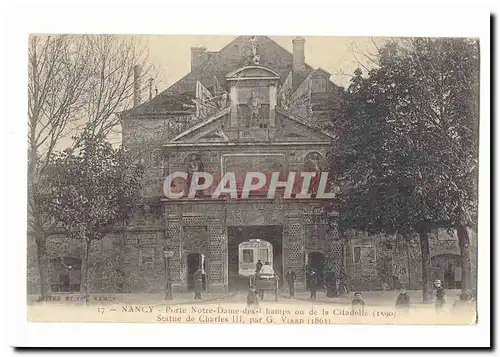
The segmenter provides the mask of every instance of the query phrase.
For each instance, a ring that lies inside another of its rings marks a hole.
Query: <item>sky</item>
[[[312,37],[302,36],[306,39],[305,46],[305,54],[306,62],[314,68],[321,67],[332,74],[332,81],[339,85],[347,86],[351,75],[356,68],[360,66],[359,62],[368,67],[369,63],[364,53],[373,53],[376,49],[374,43],[380,43],[383,38],[359,37],[324,37],[316,36]],[[167,88],[190,71],[190,47],[205,46],[208,51],[218,51],[233,40],[237,36],[169,36],[154,35],[150,36],[138,36],[145,46],[149,54],[149,60],[160,72],[159,78],[155,84],[160,92]],[[286,49],[292,53],[292,41],[295,36],[268,36]]]

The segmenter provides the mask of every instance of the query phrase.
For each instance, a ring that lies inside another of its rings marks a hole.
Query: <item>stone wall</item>
[[[89,271],[90,291],[95,293],[128,292],[163,292],[165,282],[164,275],[164,263],[162,251],[163,232],[153,231],[137,231],[109,235],[100,241],[93,241],[90,248],[88,272]],[[70,239],[60,236],[48,237],[47,246],[48,261],[62,257],[69,257],[81,259],[83,270],[85,259],[85,245],[82,241]],[[30,235],[28,247],[28,263],[27,286],[28,294],[39,294],[39,276],[36,252],[36,246]],[[81,291],[83,291],[83,276],[82,278]],[[49,279],[51,269],[49,264]],[[51,283],[57,283],[53,279]]]
[[[418,236],[406,237],[397,236],[386,237],[379,235],[371,235],[364,233],[347,232],[346,235],[349,240],[349,253],[346,260],[350,289],[355,290],[376,290],[391,289],[395,286],[393,278],[397,278],[398,282],[410,289],[420,289],[422,284],[421,256],[420,245]],[[456,233],[449,234],[444,230],[438,230],[431,233],[429,238],[431,261],[440,256],[444,257],[445,261],[451,261],[456,262],[460,254]],[[475,281],[477,255],[477,247],[475,234],[471,231],[471,252],[473,271],[473,281]],[[375,260],[363,259],[363,253],[360,261],[354,257],[355,246],[358,250],[373,249],[375,253]],[[442,278],[433,270],[431,278]]]

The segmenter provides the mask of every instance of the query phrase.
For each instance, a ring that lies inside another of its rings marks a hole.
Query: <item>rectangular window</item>
[[[138,240],[137,237],[128,235],[126,235],[124,241],[126,245],[138,244]]]
[[[248,249],[243,249],[243,263],[252,263],[254,262],[253,251],[254,250]]]
[[[359,264],[361,261],[361,247],[353,247],[353,261],[355,264]]]
[[[356,264],[363,264],[372,263],[376,261],[376,257],[375,246],[371,245],[362,245],[360,246],[354,246],[353,249],[353,263]]]
[[[142,248],[140,252],[141,258],[141,262],[142,266],[147,267],[153,265],[154,261],[154,248]]]
[[[260,249],[259,259],[263,262],[265,262],[269,260],[268,253],[268,249]]]
[[[326,78],[320,77],[313,79],[313,92],[316,93],[325,93],[326,91],[326,82],[327,82]]]

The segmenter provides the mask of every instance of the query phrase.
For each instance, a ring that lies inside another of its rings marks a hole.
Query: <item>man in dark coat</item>
[[[255,272],[258,274],[260,271],[263,265],[261,261],[262,260],[258,260],[258,262],[256,264],[256,268]]]
[[[290,293],[290,297],[293,298],[295,293],[295,290],[294,283],[296,279],[296,273],[291,269],[293,268],[289,267],[285,276],[286,280],[288,284]]]
[[[326,290],[327,288],[326,296],[332,298],[337,296],[337,279],[335,273],[336,272],[330,271],[326,273],[325,280]]]
[[[197,269],[193,276],[194,285],[195,301],[196,299],[200,299],[202,298],[201,294],[202,290],[202,280],[203,276],[202,271],[201,269]]]
[[[309,278],[309,283],[310,295],[310,299],[315,300],[316,300],[316,292],[319,285],[319,277],[317,272],[313,269],[310,271]]]

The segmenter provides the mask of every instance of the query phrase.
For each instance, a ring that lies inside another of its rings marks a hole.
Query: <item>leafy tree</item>
[[[142,167],[135,165],[130,155],[121,148],[116,149],[101,136],[95,136],[90,130],[86,130],[77,140],[78,144],[74,151],[67,150],[58,155],[54,155],[47,169],[47,186],[49,190],[46,196],[45,205],[47,212],[59,222],[69,238],[81,240],[85,243],[85,263],[82,268],[82,272],[85,292],[87,303],[89,296],[89,253],[92,242],[103,238],[111,228],[123,224],[131,215],[134,204],[139,198],[140,184],[143,172]]]
[[[338,129],[339,137],[330,154],[332,169],[344,187],[336,202],[340,211],[340,226],[345,229],[352,228],[374,232],[399,233],[408,236],[418,233],[422,256],[423,301],[428,301],[431,287],[430,274],[429,232],[438,227],[457,228],[462,252],[462,262],[466,285],[470,285],[470,257],[465,227],[475,225],[477,177],[477,78],[478,70],[476,42],[465,39],[427,39],[423,38],[388,42],[378,53],[378,68],[372,69],[366,78],[357,70],[347,93],[347,118]]]
[[[134,90],[134,66],[140,64],[142,69],[141,73],[142,83],[146,83],[146,79],[152,76],[152,68],[148,65],[147,57],[144,50],[136,38],[107,35],[57,35],[53,36],[30,36],[28,46],[28,221],[30,233],[34,235],[37,248],[37,256],[40,279],[41,295],[46,297],[50,290],[47,276],[46,239],[58,232],[57,223],[47,212],[43,206],[47,192],[45,172],[52,154],[65,148],[75,149],[78,143],[70,140],[69,136],[81,133],[84,127],[96,136],[107,135],[120,124],[120,119],[114,113],[130,107]]]

